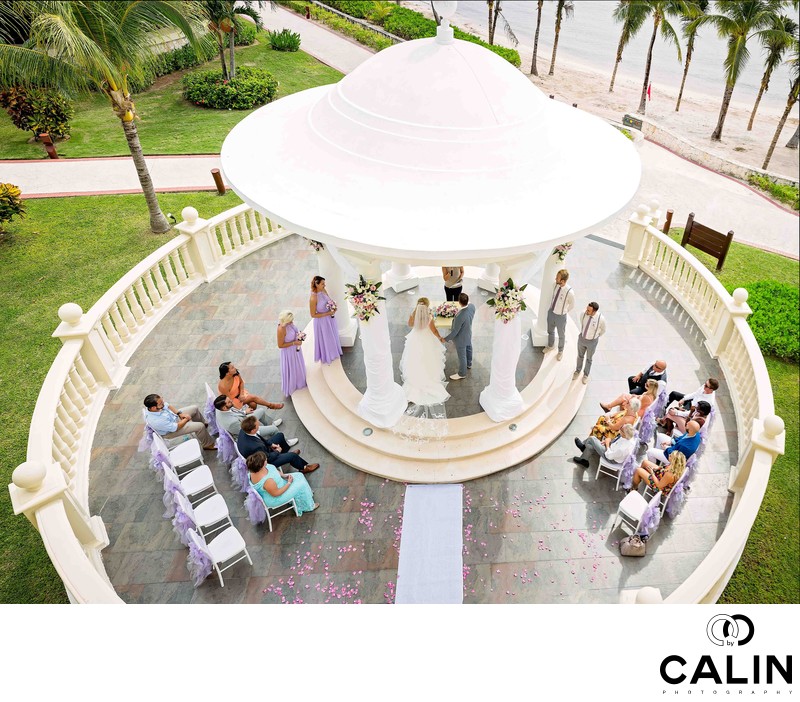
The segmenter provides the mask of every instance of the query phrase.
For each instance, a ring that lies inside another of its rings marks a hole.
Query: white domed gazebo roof
[[[303,91],[261,108],[240,122],[226,138],[221,155],[223,171],[232,188],[249,204],[304,236],[389,259],[406,258],[437,263],[456,252],[465,264],[518,254],[591,233],[627,206],[639,186],[640,160],[630,140],[599,118],[548,98],[508,62],[481,46],[457,40],[448,43],[432,38],[402,43],[381,51],[336,84]]]

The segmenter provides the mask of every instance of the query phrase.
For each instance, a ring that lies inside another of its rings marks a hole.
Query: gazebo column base
[[[478,278],[477,283],[479,289],[482,289],[493,293],[499,285],[499,278],[500,268],[498,264],[494,263],[488,263],[485,268],[482,275]]]
[[[384,289],[391,288],[397,293],[403,292],[418,286],[419,280],[412,272],[411,266],[407,264],[392,262],[390,270],[382,274],[382,280]]]

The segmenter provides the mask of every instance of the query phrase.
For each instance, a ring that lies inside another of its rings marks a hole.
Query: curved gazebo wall
[[[34,412],[26,462],[15,470],[10,491],[15,514],[25,514],[39,532],[72,602],[121,602],[105,574],[100,553],[108,542],[101,517],[88,515],[88,477],[90,451],[97,422],[109,392],[120,384],[127,371],[125,363],[154,326],[176,305],[202,283],[214,279],[238,259],[290,234],[244,204],[208,220],[199,219],[191,207],[183,211],[186,220],[176,227],[182,233],[131,270],[86,313],[61,309],[62,323],[55,333],[64,343],[44,382]],[[783,424],[773,416],[774,402],[763,356],[745,319],[750,310],[738,292],[733,298],[698,260],[650,225],[656,213],[641,205],[632,217],[623,263],[642,270],[674,296],[702,330],[710,353],[719,359],[733,399],[739,435],[739,461],[732,469],[730,489],[734,494],[732,511],[723,534],[696,570],[665,601],[671,603],[716,602],[737,564],[761,504],[774,460],[783,452]]]

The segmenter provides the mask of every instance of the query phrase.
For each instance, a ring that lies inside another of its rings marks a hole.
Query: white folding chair
[[[173,448],[169,448],[163,438],[154,431],[153,440],[156,446],[164,455],[169,456],[169,460],[178,477],[182,477],[196,468],[203,465],[203,460],[202,451],[198,439],[190,439],[179,444]]]
[[[300,516],[295,502],[294,498],[289,499],[277,506],[273,507],[268,507],[264,501],[263,496],[256,490],[254,490],[264,505],[266,513],[266,519],[270,533],[273,531],[272,520],[274,518],[289,511],[294,510],[296,516]]]
[[[176,493],[175,497],[181,510],[191,519],[199,533],[205,538],[217,531],[233,525],[224,498],[221,494],[215,494],[194,507],[190,503],[188,499],[181,493]]]
[[[205,500],[218,493],[214,483],[212,474],[208,466],[203,465],[192,471],[182,478],[179,478],[172,467],[166,462],[161,463],[164,470],[165,480],[177,486],[179,490],[190,502],[194,506],[198,505]]]
[[[623,464],[611,461],[601,456],[599,462],[595,478],[598,479],[601,473],[616,479],[615,491],[619,489]]]
[[[219,578],[221,587],[225,587],[222,572],[246,558],[252,567],[252,561],[247,550],[244,539],[236,528],[232,526],[219,533],[209,544],[196,531],[189,529],[187,533],[193,544],[209,557]],[[219,567],[225,563],[224,567]]]
[[[650,503],[654,501],[660,501],[661,497],[661,491],[656,492],[649,500],[644,497],[636,490],[631,490],[620,503],[620,504],[609,534],[619,526],[628,534],[631,535],[638,533],[642,519]]]

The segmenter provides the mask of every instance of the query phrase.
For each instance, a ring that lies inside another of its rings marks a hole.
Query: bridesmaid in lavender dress
[[[327,306],[332,301],[326,290],[325,278],[318,275],[311,280],[310,313],[313,319],[315,352],[315,360],[328,364],[342,355],[342,351],[336,322],[334,318],[335,311],[330,311]]]
[[[281,368],[282,390],[285,397],[290,396],[295,390],[306,387],[306,372],[303,354],[301,350],[302,338],[299,331],[293,322],[294,314],[287,310],[280,313],[277,334],[277,341],[281,356]]]

